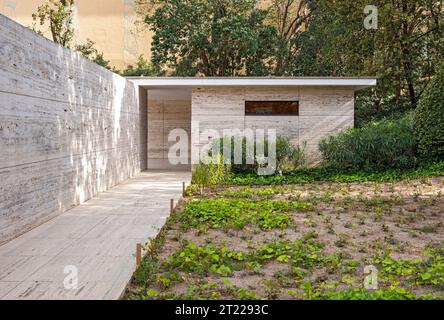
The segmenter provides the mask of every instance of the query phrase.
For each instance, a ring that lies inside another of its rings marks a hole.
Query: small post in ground
[[[140,265],[142,257],[142,245],[139,243],[137,243],[136,248],[136,266],[138,267]]]
[[[186,195],[186,186],[184,181],[182,184],[182,196],[185,197]]]
[[[170,202],[170,214],[172,214],[174,209],[174,199],[171,199]]]

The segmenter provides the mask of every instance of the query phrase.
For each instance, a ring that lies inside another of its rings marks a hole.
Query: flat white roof
[[[351,86],[357,89],[361,89],[377,85],[377,79],[373,77],[290,77],[230,77],[223,77],[140,77],[126,77],[136,85],[148,88],[173,87],[204,87],[227,86],[240,86],[245,87],[250,86],[254,87],[269,86]]]

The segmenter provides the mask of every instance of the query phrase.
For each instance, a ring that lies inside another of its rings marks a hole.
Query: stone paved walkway
[[[150,238],[156,236],[169,214],[171,198],[178,200],[182,193],[182,182],[189,182],[192,175],[188,172],[169,172],[151,171],[142,173],[137,177],[117,186],[80,206],[73,208],[60,216],[7,243],[0,247],[0,299],[118,299],[125,288],[135,269],[135,249],[137,243],[144,243]],[[78,282],[77,289],[65,290],[64,281],[70,284],[69,280],[74,274],[70,266],[76,267],[78,272]]]

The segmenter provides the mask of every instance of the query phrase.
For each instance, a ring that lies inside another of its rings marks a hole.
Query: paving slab
[[[67,299],[110,300],[117,299],[121,296],[135,269],[135,254],[136,244],[145,242],[156,236],[168,217],[170,208],[170,199],[179,200],[182,195],[182,182],[190,183],[191,172],[148,171],[109,190],[5,244],[0,247],[0,299]]]

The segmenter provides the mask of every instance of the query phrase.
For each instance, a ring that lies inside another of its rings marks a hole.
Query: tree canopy
[[[72,7],[74,4],[74,0],[48,0],[37,8],[37,12],[32,15],[34,23],[32,27],[33,30],[41,34],[44,34],[37,26],[37,21],[41,28],[48,22],[50,32],[53,40],[55,42],[69,48],[72,42],[74,34],[74,28],[72,18]]]
[[[95,46],[96,43],[90,39],[87,39],[87,42],[83,44],[73,44],[75,29],[73,21],[73,7],[75,4],[75,0],[48,0],[38,7],[37,12],[32,15],[34,23],[30,28],[41,35],[45,34],[42,30],[45,26],[49,26],[49,30],[53,41],[67,48],[75,47],[73,49],[92,61],[108,69],[115,71],[109,64],[109,61],[105,59],[103,54],[98,51]],[[37,26],[37,21],[39,26]]]
[[[150,26],[154,33],[152,45],[152,62],[164,69],[170,70],[173,75],[188,76],[200,75],[211,76],[266,75],[271,73],[271,61],[274,55],[276,36],[276,29],[264,23],[268,11],[257,9],[255,0],[166,0],[158,3],[152,14],[146,16],[145,20]]]
[[[144,15],[144,21],[154,33],[152,45],[152,62],[157,69],[172,75],[191,76],[375,76],[379,78],[377,88],[368,91],[358,97],[357,115],[361,118],[368,119],[415,107],[426,86],[435,75],[444,55],[443,0],[376,0],[372,2],[377,11],[378,24],[376,29],[366,29],[363,24],[368,14],[365,10],[368,0],[272,0],[263,2],[250,0],[138,0],[140,14]]]
[[[372,97],[375,106],[379,107],[385,104],[397,105],[405,103],[415,106],[425,87],[435,74],[444,54],[443,1],[425,0],[377,0],[372,2],[378,9],[378,26],[376,30],[366,30],[363,25],[363,9],[368,2],[364,0],[356,0],[352,2],[344,0],[332,0],[328,1],[317,1],[308,29],[294,39],[300,49],[299,54],[294,55],[293,64],[290,68],[298,74],[350,76],[375,76],[379,77],[378,86]]]

